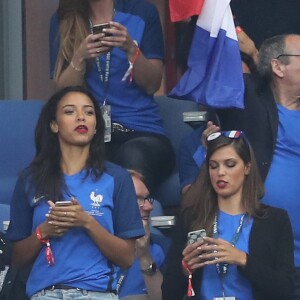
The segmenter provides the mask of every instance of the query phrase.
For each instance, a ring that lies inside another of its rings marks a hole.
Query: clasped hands
[[[193,244],[187,245],[183,252],[183,259],[186,263],[188,267],[191,272],[208,265],[211,265],[219,263],[223,263],[234,264],[240,266],[245,266],[247,261],[247,254],[231,245],[230,243],[222,239],[217,239],[208,237],[204,237],[204,239]]]
[[[83,41],[80,45],[75,54],[80,61],[85,60],[90,58],[94,58],[106,53],[112,49],[113,47],[117,47],[128,53],[136,46],[133,41],[128,32],[126,27],[117,22],[110,22],[111,28],[107,28],[103,30],[103,33],[93,34],[89,34]],[[106,36],[105,33],[108,33],[112,35]]]
[[[55,206],[55,203],[51,201],[47,201],[50,207],[49,211],[46,215],[46,221],[40,225],[40,229],[42,232],[43,238],[58,237],[62,236],[67,231],[72,228],[79,227],[85,227],[88,221],[89,216],[75,198],[72,198],[72,204],[67,206]]]

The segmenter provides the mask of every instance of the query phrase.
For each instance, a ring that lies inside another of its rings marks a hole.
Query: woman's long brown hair
[[[222,147],[229,146],[233,147],[243,161],[245,165],[250,164],[250,172],[245,178],[243,185],[242,200],[242,204],[248,217],[260,216],[264,213],[260,206],[259,199],[264,195],[264,188],[257,166],[253,151],[249,143],[244,136],[237,139],[232,139],[222,136],[221,136],[216,139],[207,143],[207,151],[206,160],[196,180],[191,186],[188,191],[184,194],[182,202],[182,212],[186,226],[191,230],[195,230],[204,228],[209,233],[211,233],[215,215],[218,210],[217,195],[211,183],[209,172],[209,161],[213,153]]]

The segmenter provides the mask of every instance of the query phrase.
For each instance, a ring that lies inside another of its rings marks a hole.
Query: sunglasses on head
[[[237,139],[244,136],[244,132],[242,131],[230,130],[232,131],[224,131],[216,132],[211,134],[207,137],[207,141],[211,141],[216,139],[221,136],[223,136],[232,139]]]

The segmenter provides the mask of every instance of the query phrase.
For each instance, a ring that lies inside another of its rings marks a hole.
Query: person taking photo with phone
[[[51,299],[65,299],[96,300],[118,299],[116,288],[118,267],[127,268],[133,263],[134,257],[135,239],[145,235],[137,204],[133,183],[127,171],[121,167],[105,161],[104,144],[104,123],[100,108],[93,96],[82,87],[68,87],[54,94],[42,109],[35,131],[36,154],[31,164],[22,173],[17,182],[11,202],[11,218],[6,237],[13,242],[12,264],[21,267],[33,264],[27,283],[27,293],[30,299],[46,300]]]
[[[252,149],[243,132],[239,131],[215,132],[207,137],[207,150],[206,159],[196,180],[184,194],[182,206],[182,220],[177,222],[173,241],[167,262],[167,266],[162,287],[163,299],[182,300],[185,293],[191,296],[195,293],[194,299],[208,300],[235,299],[243,300],[290,299],[293,291],[294,267],[293,244],[293,236],[290,221],[286,211],[261,204],[259,200],[263,195],[263,185],[261,181]],[[192,244],[187,243],[188,232],[194,231],[205,228],[207,236]]]
[[[175,155],[173,149],[164,129],[158,105],[154,100],[153,94],[160,88],[163,71],[164,50],[162,29],[156,6],[146,0],[60,0],[57,13],[52,16],[50,27],[50,63],[51,75],[56,85],[61,88],[70,85],[85,85],[97,100],[102,109],[105,116],[107,128],[105,136],[108,159],[121,165],[128,169],[133,169],[143,174],[148,187],[152,193],[172,171],[175,163]]]

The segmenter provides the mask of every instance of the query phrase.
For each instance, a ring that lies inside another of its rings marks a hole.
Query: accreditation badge
[[[105,143],[111,141],[111,106],[106,104],[102,106],[101,105],[102,114],[104,121],[105,125],[104,140]]]

